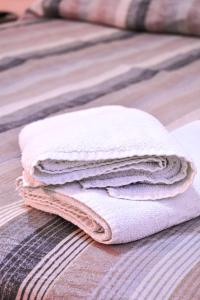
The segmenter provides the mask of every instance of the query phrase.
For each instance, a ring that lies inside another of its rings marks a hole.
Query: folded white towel
[[[169,227],[183,222],[196,217],[200,215],[200,158],[199,154],[200,150],[200,121],[197,121],[175,131],[171,134],[188,152],[194,161],[198,171],[192,186],[186,192],[171,199],[167,199],[154,201],[133,201],[117,199],[108,195],[104,189],[93,189],[83,190],[78,183],[67,184],[55,188],[51,187],[47,187],[43,188],[21,187],[21,193],[25,200],[26,204],[44,211],[56,214],[72,222],[77,225],[96,240],[102,243],[109,244],[124,243],[139,239],[157,232]]]
[[[112,197],[133,200],[151,200],[172,197],[184,192],[190,186],[195,173],[193,165],[186,157],[181,148],[160,122],[152,116],[136,109],[131,109],[120,106],[107,106],[69,113],[33,123],[25,127],[20,134],[20,144],[22,152],[22,162],[24,169],[24,184],[31,186],[58,185],[79,181],[83,188],[104,188]]]

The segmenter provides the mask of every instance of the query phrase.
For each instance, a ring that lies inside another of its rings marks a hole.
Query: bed
[[[33,18],[28,19],[0,26],[0,175],[0,300],[23,300],[90,299],[172,299],[200,299],[200,217],[136,242],[120,245],[102,245],[94,241],[82,231],[70,223],[56,216],[25,207],[15,188],[15,179],[21,174],[20,155],[18,144],[18,133],[24,125],[36,120],[61,113],[83,109],[96,106],[120,104],[129,107],[135,107],[153,114],[171,130],[200,117],[200,41],[198,37],[176,35],[135,32],[77,21],[57,19]]]

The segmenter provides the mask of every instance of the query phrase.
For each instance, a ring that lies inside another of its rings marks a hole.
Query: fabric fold
[[[152,200],[173,197],[183,192],[191,185],[195,172],[195,167],[176,141],[156,118],[140,110],[127,108],[120,106],[105,106],[66,114],[33,123],[25,127],[20,134],[20,144],[22,152],[22,164],[24,168],[24,183],[28,186],[35,186],[62,185],[68,183],[79,182],[83,189],[102,188],[106,190],[109,195],[116,198],[134,200]]]
[[[61,0],[63,1],[53,0],[49,1],[43,0],[35,0],[31,5],[28,12],[40,17],[71,19],[85,21],[92,23],[102,24],[119,28],[137,31],[143,31],[187,34],[200,35],[200,19],[199,0],[194,1],[166,0],[158,0],[154,1],[148,0],[130,0],[126,1],[122,0],[94,0],[90,1],[82,0]]]
[[[94,239],[99,242],[107,244],[112,244],[123,243],[133,241],[155,233],[169,227],[183,222],[196,217],[200,215],[200,164],[199,153],[200,145],[199,141],[200,129],[200,120],[190,124],[171,133],[171,137],[177,140],[180,144],[189,153],[197,168],[197,174],[191,187],[185,193],[178,195],[172,199],[168,199],[153,201],[131,201],[110,197],[104,189],[90,189],[84,190],[79,183],[70,183],[54,187],[53,186],[37,187],[24,186],[23,180],[21,181],[20,192],[25,201],[25,204],[29,205],[37,209],[58,215],[70,221],[80,227]]]

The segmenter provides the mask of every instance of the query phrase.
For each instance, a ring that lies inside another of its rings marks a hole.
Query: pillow
[[[31,6],[30,10],[34,13],[40,16],[53,17],[60,17],[68,19],[74,19],[103,24],[125,29],[134,30],[156,32],[163,32],[187,34],[200,35],[200,0],[38,0]]]

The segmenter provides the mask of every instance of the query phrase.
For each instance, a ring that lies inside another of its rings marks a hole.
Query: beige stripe
[[[77,61],[80,62],[80,68],[86,62],[92,70],[92,66],[97,63],[101,64],[105,64],[111,60],[119,66],[119,59],[121,59],[121,63],[128,63],[134,66],[134,59],[141,55],[141,50],[143,54],[143,59],[152,55],[155,51],[159,52],[162,48],[164,49],[170,45],[174,45],[174,43],[180,41],[176,38],[172,37],[167,38],[167,39],[148,37],[148,35],[140,35],[130,40],[122,42],[120,41],[113,43],[110,45],[99,45],[90,49],[83,50],[78,53],[65,55],[54,58],[44,59],[40,62],[35,61],[21,68],[14,69],[7,72],[9,76],[7,74],[3,73],[1,77],[2,85],[2,90],[0,93],[3,95],[8,95],[10,89],[11,93],[10,96],[5,98],[2,95],[1,104],[8,104],[12,99],[22,97],[23,95],[19,86],[23,86],[27,85],[27,89],[29,93],[24,97],[27,98],[30,94],[30,90],[29,86],[33,88],[26,82],[31,83],[40,82],[44,78],[50,78],[54,76],[58,76],[58,70],[60,66],[60,72],[68,72],[68,63],[69,65],[69,70],[73,69],[73,65],[77,66]],[[31,75],[28,78],[24,79],[25,72],[27,72]],[[117,47],[118,51],[113,51],[113,47]],[[34,86],[34,91],[38,91],[38,87]],[[129,55],[134,58],[130,60],[128,60]],[[57,67],[52,70],[52,66],[55,66],[55,62]],[[21,94],[15,92],[18,91],[18,86]],[[11,78],[15,76],[15,80]],[[160,44],[162,47],[160,50]]]
[[[200,119],[200,108],[194,108],[194,110],[190,112],[185,114],[185,115],[179,117],[171,123],[170,124],[168,127],[171,131],[172,130],[179,127],[183,126],[183,125],[193,121],[196,120]],[[196,101],[198,101],[197,99]]]
[[[182,4],[182,5],[177,4],[178,7],[177,8],[176,13],[177,11],[176,18],[178,20],[185,20],[178,24],[177,29],[178,31],[187,33],[189,32],[188,28],[189,20],[188,22],[188,17],[191,7],[193,7],[194,3],[194,0],[189,0],[191,1],[184,1]]]
[[[23,36],[16,41],[7,41],[3,44],[1,46],[0,54],[3,54],[7,58],[6,54],[16,56],[14,55],[22,54],[26,53],[33,45],[33,51],[38,49],[39,50],[47,49],[53,46],[57,46],[57,44],[62,46],[66,40],[66,45],[68,42],[72,42],[74,37],[69,35],[70,31],[69,32],[65,27],[65,30],[59,30],[58,32],[46,33],[46,35],[44,31],[43,35],[38,33],[38,35],[33,35],[30,40],[30,37],[31,33],[29,33],[29,37],[23,37]]]
[[[20,157],[20,153],[18,143],[18,138],[19,128],[11,130],[9,132],[1,133],[0,140],[0,154],[1,152],[0,159],[0,174],[4,176],[0,176],[1,180],[0,181],[0,189],[2,192],[4,185],[9,183],[5,182],[5,177],[6,173],[7,175],[8,180],[9,180],[10,176],[13,183],[14,178],[12,175],[14,170],[15,174],[14,173],[15,179],[20,173],[21,169],[21,165],[19,161],[20,160],[16,160],[17,156],[18,158]],[[8,160],[9,160],[13,161],[9,163]],[[5,203],[6,204],[10,203],[10,201]],[[0,204],[3,205],[3,203]]]
[[[6,104],[16,99],[18,101],[24,97],[26,98],[30,96],[30,88],[40,94],[37,84],[45,80],[53,78],[56,76],[56,80],[63,75],[68,74],[74,70],[83,70],[83,76],[88,69],[95,70],[101,66],[102,64],[107,65],[113,62],[118,66],[120,62],[123,63],[127,56],[131,55],[134,56],[142,51],[148,53],[149,49],[156,48],[161,44],[166,47],[170,43],[174,43],[177,38],[171,37],[168,39],[154,39],[154,43],[149,43],[153,39],[145,35],[140,35],[128,40],[122,41],[116,41],[110,44],[103,45],[99,45],[90,49],[82,50],[80,52],[70,53],[66,55],[61,55],[54,58],[50,57],[38,62],[29,62],[29,66],[25,66],[21,72],[19,69],[8,72],[8,76],[1,76],[2,88],[0,92],[1,96],[1,105]],[[24,78],[26,72],[30,73],[28,77]],[[117,47],[118,51],[113,51],[113,47]],[[23,91],[27,91],[27,95],[23,95]],[[68,76],[67,81],[71,80],[71,76]],[[11,78],[15,76],[15,80]],[[74,76],[74,81],[77,81]],[[56,68],[54,67],[56,62]],[[95,63],[95,69],[93,67]],[[40,85],[43,87],[44,84]]]
[[[11,56],[15,56],[25,54],[29,52],[37,51],[42,50],[47,50],[52,47],[55,46],[60,46],[69,44],[73,42],[73,41],[74,40],[67,37],[61,40],[57,40],[46,42],[45,43],[45,44],[38,43],[36,44],[30,44],[30,46],[26,46],[24,49],[23,45],[20,45],[21,48],[19,49],[2,49],[0,52],[0,59]]]
[[[127,15],[128,9],[132,1],[133,0],[117,0],[121,2],[120,3],[118,6],[116,14],[115,21],[116,26],[122,27],[122,28],[126,27]]]
[[[35,93],[43,94],[45,90],[53,89],[53,86],[66,85],[66,80],[73,82],[81,81],[82,79],[81,77],[85,78],[87,76],[88,78],[92,77],[97,74],[94,73],[99,73],[101,68],[103,67],[112,69],[119,64],[119,60],[121,57],[121,64],[123,64],[123,61],[126,59],[127,51],[121,51],[117,53],[110,56],[108,54],[105,60],[102,56],[96,61],[96,68],[88,68],[88,66],[83,65],[83,70],[79,69],[75,72],[70,74],[70,77],[66,78],[62,75],[62,71],[60,71],[60,76],[58,76],[50,81],[51,75],[55,76],[54,72],[45,72],[46,78],[46,81],[42,81],[38,75],[38,81],[39,81],[38,85],[32,86],[28,86],[24,91],[20,90],[20,94],[15,92],[12,97],[10,94],[9,98],[5,97],[2,99],[1,104],[6,103],[5,108],[8,108],[8,112],[4,111],[3,107],[1,110],[2,115],[13,111],[9,111],[9,105],[14,111],[15,106],[11,104],[8,105],[7,102],[9,103],[13,98],[13,101],[17,101],[16,108],[20,108],[19,103],[23,101],[23,97],[25,99],[22,107],[28,106],[31,100],[33,102],[31,98],[29,99],[30,95],[30,91],[35,100],[34,94]],[[65,69],[63,67],[64,72],[70,71],[70,67]],[[90,65],[93,65],[95,62],[95,60],[90,61]],[[138,43],[143,42],[143,40],[139,38]],[[157,43],[153,43],[155,48]],[[148,48],[144,50],[148,53]],[[41,74],[44,74],[44,71],[42,70]],[[43,66],[40,66],[40,70],[41,68]],[[133,47],[128,48],[131,49]],[[129,49],[128,53],[130,53]],[[57,70],[58,74],[59,75],[59,73]],[[80,66],[81,69],[81,63]],[[77,58],[79,61],[78,57]]]
[[[77,89],[72,89],[72,91],[78,91],[80,86],[90,78],[97,78],[105,73],[109,73],[113,70],[118,69],[120,65],[123,70],[123,62],[117,64],[117,60],[115,56],[113,62],[113,59],[108,57],[107,61],[100,60],[96,62],[96,67],[94,68],[90,67],[91,63],[86,61],[82,66],[82,64],[78,64],[73,67],[70,66],[65,68],[60,69],[60,73],[58,67],[55,72],[51,72],[46,71],[46,76],[41,80],[39,75],[37,80],[33,80],[32,84],[28,77],[28,84],[23,88],[13,92],[7,96],[2,96],[1,107],[1,111],[4,115],[3,110],[5,108],[9,108],[18,103],[24,103],[22,107],[30,105],[29,104],[33,97],[34,98],[39,97],[47,92],[50,94],[55,92],[53,91],[61,88],[72,87],[76,85]]]
[[[198,35],[199,38],[200,34],[200,26],[199,9],[199,0],[193,0],[193,5],[191,7],[190,11],[188,15],[188,21],[189,33]],[[198,6],[198,10],[197,8]]]
[[[188,46],[188,43],[187,43],[181,39],[181,41],[178,37],[174,37],[170,40],[171,39],[164,40],[160,39],[160,42],[156,43],[151,42],[147,49],[147,45],[144,48],[137,45],[137,46],[136,50],[133,50],[131,54],[125,59],[124,58],[124,63],[130,64],[134,66],[135,67],[140,67],[140,64],[147,61],[145,68],[147,67],[151,67],[152,66],[147,63],[152,60],[152,57],[157,57],[160,61],[160,57],[163,57],[163,60],[166,60],[165,56],[171,55],[171,53],[175,53],[175,57],[177,53],[173,51],[177,51],[177,44],[179,45],[180,49],[181,49]],[[146,41],[146,45],[148,42],[149,41]],[[195,45],[197,44],[193,43],[195,47]],[[200,45],[199,43],[198,46]],[[156,64],[157,66],[157,61]]]
[[[15,154],[15,152],[10,151],[9,146],[11,146],[7,143],[6,139],[4,139],[5,135],[1,135],[1,138],[2,144],[5,143],[4,147],[0,147],[0,152],[2,156],[2,159],[6,159],[8,156],[8,160],[1,163],[0,164],[0,199],[1,199],[0,203],[0,207],[13,203],[19,200],[20,198],[16,190],[15,183],[16,178],[22,174],[20,174],[22,169],[23,168],[21,168],[19,159],[10,159],[9,155],[10,156],[11,156]],[[15,143],[15,139],[13,135],[12,147],[18,149],[18,145]],[[7,155],[6,157],[6,152],[4,155],[4,151],[6,151],[6,147],[7,149]]]
[[[161,32],[161,31],[165,32],[166,30],[166,21],[168,21],[172,19],[169,17],[173,17],[173,13],[169,14],[168,10],[174,7],[174,5],[171,5],[171,6],[164,0],[160,1],[150,1],[150,3],[147,15],[145,21],[145,25],[146,29],[150,31]]]
[[[66,295],[66,289],[67,291],[67,295],[69,299],[90,299],[89,295],[94,291],[109,271],[117,262],[121,256],[131,249],[132,244],[108,246],[95,242],[79,255],[73,263],[63,273],[57,280],[55,286],[54,284],[48,294],[48,300],[64,299]]]
[[[65,0],[60,2],[58,8],[59,8],[59,12],[60,16],[66,18],[66,19],[69,18],[73,17],[75,20],[80,19],[81,19],[80,9],[81,5],[82,4],[78,2],[80,1],[75,1],[71,0],[65,1]],[[86,7],[88,7],[88,5],[86,2]]]
[[[54,22],[41,24],[37,31],[32,32],[32,28],[25,28],[20,32],[17,31],[18,35],[14,34],[19,38],[16,41],[12,39],[13,34],[9,33],[5,33],[5,43],[1,43],[1,50],[8,51],[12,49],[12,45],[17,49],[22,48],[21,44],[23,40],[23,48],[30,46],[35,44],[44,44],[50,40],[58,40],[62,37],[66,37],[74,39],[76,38],[76,40],[85,36],[96,33],[97,37],[100,32],[105,31],[109,31],[110,29],[95,26],[91,26],[88,24],[74,23],[64,20],[66,21],[61,21],[60,25],[54,27]],[[115,32],[118,30],[114,29],[112,30]],[[48,25],[47,29],[45,26]],[[30,40],[30,36],[32,37]]]
[[[177,94],[177,96],[174,96],[174,99],[171,99],[162,106],[164,107],[160,107],[160,114],[161,116],[165,114],[165,107],[168,107],[166,108],[169,112],[174,107],[174,103],[176,103],[178,107],[177,106],[176,112],[176,116],[172,115],[174,114],[168,116],[168,123],[170,123],[181,116],[181,115],[186,114],[191,110],[197,109],[199,108],[199,104],[197,100],[199,96],[200,92],[200,86],[195,85],[197,86],[195,88],[194,84],[192,87],[191,85],[191,90],[186,90],[184,94],[184,89],[182,93]],[[158,114],[158,111],[155,110],[155,113]],[[188,102],[190,102],[190,105],[188,105]]]
[[[171,283],[170,277],[173,277],[174,272],[178,266],[183,273],[178,274],[179,281],[186,275],[181,265],[187,257],[187,262],[188,268],[192,268],[195,262],[191,261],[194,257],[198,258],[199,254],[197,250],[196,254],[194,250],[199,249],[199,236],[196,236],[196,232],[194,232],[184,238],[182,242],[180,243],[165,255],[151,270],[144,278],[137,288],[134,291],[130,299],[141,299],[139,298],[145,299],[147,296],[151,299],[155,299],[156,294],[163,281],[165,282],[166,278],[166,271],[169,278],[168,283],[164,286],[166,287],[159,295],[160,299],[168,299],[166,298],[162,298],[163,293],[164,293]],[[174,283],[176,278],[177,280],[177,275],[173,280]],[[196,247],[194,244],[196,241]],[[182,266],[185,267],[185,265]]]
[[[199,277],[200,263],[198,263],[193,267],[194,268],[187,273],[187,274],[179,284],[176,289],[172,293],[170,296],[169,300],[184,299],[195,299],[191,296],[193,295],[194,297],[195,290],[195,286],[198,281],[199,284]]]
[[[93,66],[96,62],[100,60],[102,62],[105,58],[105,63],[112,55],[116,54],[106,45],[100,44],[95,47],[84,49],[77,52],[73,52],[43,59],[38,61],[29,61],[24,65],[19,68],[10,70],[1,74],[0,75],[2,86],[0,93],[2,96],[15,94],[20,91],[21,96],[21,89],[24,87],[29,88],[29,85],[32,89],[31,83],[32,84],[42,81],[43,79],[47,79],[55,77],[59,77],[59,73],[60,75],[67,74],[75,69],[79,68],[79,69],[87,63],[86,68],[90,65],[90,69],[94,69]],[[113,44],[121,50],[125,47],[121,47],[124,43],[126,47],[126,42],[122,43],[118,41]],[[1,102],[5,103],[10,99],[6,98],[6,99],[2,97]],[[130,50],[127,43],[127,47],[123,50],[126,52]],[[25,78],[25,76],[28,71],[29,76]],[[67,79],[70,80],[71,76]],[[141,43],[138,41],[139,45]],[[117,51],[116,55],[119,53]]]
[[[38,37],[42,42],[42,37],[46,35],[55,35],[55,33],[58,38],[60,32],[67,31],[67,32],[70,36],[75,37],[71,34],[76,34],[77,36],[81,36],[84,32],[86,33],[93,32],[97,31],[98,32],[102,30],[106,30],[106,28],[98,27],[100,26],[92,25],[87,23],[75,22],[67,20],[51,20],[51,22],[44,23],[35,25],[30,27],[17,28],[17,36],[16,33],[16,29],[11,30],[3,32],[0,32],[0,34],[2,38],[6,42],[12,42],[12,41],[18,44],[18,41],[27,37],[27,42],[33,40],[30,40],[30,35],[34,37]]]
[[[114,4],[113,1],[112,1],[102,0],[97,0],[95,1],[97,4],[95,12],[93,9],[89,9],[89,13],[94,11],[94,13],[91,20],[101,24],[107,24],[113,26],[115,26],[115,16],[116,10],[119,4],[118,5],[118,1],[114,1],[115,2]],[[91,14],[88,14],[88,19],[90,22],[90,18]],[[114,9],[113,5],[113,3],[115,7]]]
[[[200,280],[199,282],[200,275],[200,271],[199,273],[200,267],[200,263],[197,263],[195,267],[197,268],[196,273],[194,271],[194,274],[189,274],[192,275],[193,275],[191,279],[190,284],[188,284],[186,291],[184,295],[186,297],[188,297],[188,299],[200,299]]]
[[[67,85],[49,92],[44,93],[37,97],[30,98],[28,102],[28,105],[39,103],[42,101],[56,97],[68,92],[76,91],[78,87],[78,89],[83,89],[88,88],[112,78],[116,76],[121,75],[131,69],[131,66],[124,66],[122,65],[118,67],[99,76],[91,78],[81,82],[79,82],[78,86],[77,84]],[[26,100],[19,102],[15,103],[2,107],[1,106],[0,116],[6,115],[7,114],[12,113],[27,106],[27,100]]]
[[[154,55],[148,55],[151,57],[148,59],[142,59],[142,57],[140,57],[141,61],[137,62],[138,61],[135,61],[134,66],[137,67],[148,67],[148,68],[152,67],[157,64],[163,62],[163,61],[174,57],[174,56],[184,54],[192,50],[199,49],[200,47],[200,42],[196,43],[193,43],[182,46],[179,48],[176,44],[175,49],[171,49],[171,50],[167,48],[165,49],[163,49],[163,54],[162,52],[158,55],[157,56],[155,52]],[[143,56],[142,54],[141,56]]]
[[[150,82],[143,83],[143,88],[145,91],[144,95],[141,92],[141,85],[137,87],[139,88],[135,91],[139,97],[141,101],[141,109],[145,107],[149,111],[156,112],[158,110],[161,116],[165,109],[165,114],[168,110],[168,103],[171,102],[174,108],[173,101],[177,98],[186,93],[190,92],[192,93],[199,89],[199,80],[198,75],[199,71],[200,63],[195,63],[183,68],[176,70],[178,71],[168,72],[163,72],[157,76]],[[143,96],[148,96],[152,96],[152,101],[147,102]],[[179,108],[183,109],[182,107]]]
[[[70,38],[69,35],[66,38],[65,36],[61,39],[56,38],[56,36],[53,37],[53,40],[49,40],[47,36],[44,42],[42,39],[41,41],[34,44],[30,39],[30,41],[29,45],[25,45],[27,46],[21,44],[19,45],[19,49],[17,49],[16,44],[14,49],[12,48],[11,50],[10,46],[6,48],[6,47],[0,50],[0,59],[11,56],[23,55],[24,54],[35,51],[48,50],[53,47],[57,47],[70,44],[73,42],[82,41],[87,41],[91,39],[109,35],[112,33],[116,32],[116,29],[107,29],[107,28],[99,31],[99,33],[97,32],[81,35],[80,30],[79,33],[80,35],[78,39],[77,35],[75,36]]]
[[[66,33],[70,33],[74,31],[78,31],[82,28],[82,24],[78,23],[72,24],[67,23],[66,27],[64,21],[60,21],[58,22],[53,22],[50,27],[49,23],[45,23],[39,26],[37,26],[37,31],[35,27],[36,26],[29,28],[24,28],[20,32],[20,27],[17,31],[18,34],[16,34],[16,29],[11,32],[4,32],[4,34],[0,33],[1,37],[1,46],[6,45],[10,47],[14,45],[19,45],[21,41],[22,42],[29,42],[30,40],[30,35],[31,37],[31,42],[34,42],[40,39],[41,41],[48,36],[49,39],[54,38],[62,36],[63,33],[68,34]]]
[[[31,4],[30,9],[31,11],[38,16],[42,17],[44,15],[43,8],[43,1],[41,0],[36,0]]]
[[[199,245],[197,240],[197,245],[192,245],[192,247],[190,253],[186,258],[186,261],[182,260],[179,264],[176,265],[177,268],[174,272],[174,270],[170,273],[169,271],[169,274],[167,282],[159,292],[155,298],[156,299],[165,299],[169,299],[172,290],[174,290],[179,283],[184,277],[196,264],[200,260]],[[155,295],[156,293],[156,288],[154,293]]]
[[[83,106],[83,108],[88,108],[94,106],[117,104],[122,104],[129,107],[135,107],[146,111],[152,113],[162,121],[166,125],[168,125],[174,121],[180,116],[181,117],[191,110],[198,109],[199,87],[199,63],[195,62],[194,64],[191,64],[184,68],[171,72],[162,72],[150,80],[142,82],[138,84],[129,86],[129,87],[120,91],[114,92],[110,95],[99,98],[91,103]],[[190,96],[188,100],[188,94],[185,95],[185,89],[187,89]],[[182,105],[183,99],[187,105]],[[172,103],[168,108],[168,102]]]
[[[1,108],[6,104],[7,105],[15,101],[19,101],[23,99],[23,98],[27,99],[27,106],[28,104],[28,97],[30,97],[30,90],[33,97],[33,90],[35,94],[40,94],[46,90],[53,89],[54,86],[57,87],[61,85],[66,85],[66,83],[73,83],[77,82],[76,77],[79,77],[78,81],[86,78],[86,76],[90,77],[90,74],[95,75],[109,69],[117,67],[117,60],[126,56],[126,55],[132,51],[124,51],[120,51],[120,54],[112,55],[107,54],[106,60],[100,56],[94,58],[90,60],[86,58],[81,62],[76,63],[71,60],[71,64],[67,60],[63,62],[63,66],[58,63],[57,67],[53,69],[50,64],[44,71],[42,64],[40,67],[41,72],[34,70],[30,71],[29,77],[20,82],[21,75],[17,80],[16,83],[13,87],[9,85],[8,87],[4,86],[0,92],[1,96]],[[95,63],[95,68],[92,67]],[[49,83],[52,82],[52,84]]]

